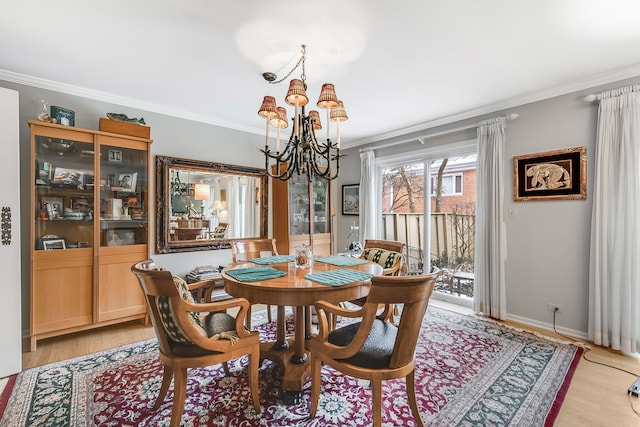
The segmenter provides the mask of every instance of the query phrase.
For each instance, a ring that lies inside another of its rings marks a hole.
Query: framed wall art
[[[353,184],[349,185],[342,185],[342,215],[359,215],[359,184]]]
[[[575,200],[586,199],[586,146],[518,156],[513,157],[514,171],[514,201],[540,200]]]

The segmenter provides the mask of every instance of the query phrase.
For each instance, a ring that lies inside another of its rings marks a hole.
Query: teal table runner
[[[251,267],[226,270],[226,274],[242,282],[252,282],[271,279],[284,276],[288,273],[269,267]]]
[[[293,262],[295,257],[291,255],[273,255],[275,256],[270,256],[255,258],[248,260],[257,264],[273,264]]]
[[[317,258],[316,261],[339,266],[349,266],[365,264],[367,260],[356,258],[349,257],[343,256],[335,255],[333,256],[326,256]]]
[[[347,269],[338,269],[329,271],[317,273],[312,273],[305,275],[305,279],[326,285],[333,286],[339,286],[353,282],[367,280],[369,279],[374,275],[357,270]]]

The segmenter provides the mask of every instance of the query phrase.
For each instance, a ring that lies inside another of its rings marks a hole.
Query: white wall
[[[0,141],[2,141],[2,155],[0,159],[0,164],[4,185],[0,199],[0,209],[10,208],[9,238],[7,242],[0,243],[0,269],[2,273],[0,307],[0,343],[0,378],[19,372],[22,366],[22,348],[20,320],[21,316],[20,297],[21,278],[20,265],[21,244],[20,237],[20,188],[14,184],[18,181],[20,172],[19,155],[18,110],[19,95],[16,91],[0,88]]]

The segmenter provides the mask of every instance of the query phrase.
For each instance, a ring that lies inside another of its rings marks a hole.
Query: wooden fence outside
[[[454,269],[457,265],[463,262],[474,262],[475,216],[449,213],[432,213],[431,218],[431,247],[430,260],[441,268],[445,267]],[[423,237],[421,232],[424,220],[424,214],[383,214],[383,240],[396,240],[405,243],[407,250],[407,261],[409,271],[420,271],[422,255],[424,250]]]

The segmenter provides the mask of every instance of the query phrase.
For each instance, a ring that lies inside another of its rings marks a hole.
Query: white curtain
[[[373,239],[377,238],[376,221],[376,195],[375,156],[373,150],[367,150],[360,153],[361,161],[360,199],[359,202],[359,238],[362,242],[366,239]]]
[[[506,249],[506,231],[503,206],[505,176],[505,161],[504,157],[506,117],[492,119],[479,123],[477,132],[478,142],[477,175],[475,255],[474,311],[495,318],[506,319],[506,300],[505,271]]]
[[[589,338],[597,345],[609,346],[624,353],[638,356],[640,349],[640,229],[638,218],[640,198],[640,85],[605,92],[599,95],[600,102],[598,117],[595,165],[594,196],[592,214],[589,286],[589,321],[588,328]]]
[[[240,198],[240,186],[237,179],[233,179],[227,182],[227,198],[228,210],[231,214],[229,217],[229,224],[227,234],[228,237],[233,238],[240,238],[241,237],[242,224]]]

